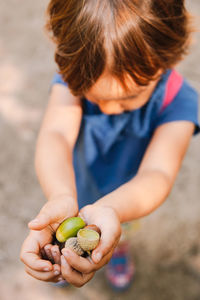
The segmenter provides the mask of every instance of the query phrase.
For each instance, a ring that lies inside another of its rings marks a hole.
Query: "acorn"
[[[83,228],[86,229],[90,229],[95,231],[99,233],[100,236],[101,234],[101,232],[99,227],[94,224],[89,224],[91,225],[87,225],[87,226]]]
[[[88,251],[92,250],[96,248],[99,242],[100,238],[100,236],[98,232],[92,229],[84,228],[85,229],[81,229],[78,231],[77,238],[79,244],[84,251]]]
[[[60,243],[65,242],[68,238],[76,236],[78,231],[86,226],[85,222],[79,217],[73,217],[65,219],[62,223],[61,223],[56,232],[56,238]]]
[[[80,256],[84,254],[84,252],[82,248],[80,246],[78,242],[77,237],[72,237],[68,239],[67,239],[65,243],[65,248],[69,248],[75,252],[76,254]]]

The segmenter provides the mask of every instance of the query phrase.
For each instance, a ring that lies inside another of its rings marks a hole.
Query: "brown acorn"
[[[84,254],[84,252],[82,248],[80,246],[78,242],[77,237],[72,237],[68,239],[67,240],[65,243],[65,248],[69,248],[75,252],[76,254],[80,256]]]
[[[84,229],[90,229],[95,231],[99,233],[99,235],[101,235],[101,231],[99,227],[94,224],[91,224],[86,226],[85,225]]]

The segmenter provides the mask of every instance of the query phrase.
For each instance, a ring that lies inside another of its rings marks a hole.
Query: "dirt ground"
[[[165,204],[155,212],[141,221],[139,230],[132,235],[132,254],[136,261],[137,273],[134,283],[129,291],[123,294],[119,294],[112,292],[105,282],[103,270],[97,273],[94,279],[81,289],[72,287],[63,289],[54,287],[47,283],[40,282],[28,276],[24,271],[23,265],[19,259],[19,254],[22,243],[28,233],[27,222],[34,217],[45,202],[34,172],[33,162],[35,143],[43,112],[47,103],[49,85],[56,66],[53,61],[53,47],[46,37],[43,29],[45,8],[48,1],[12,0],[0,1],[0,126],[0,139],[1,143],[0,164],[1,171],[0,176],[0,232],[1,237],[0,250],[0,300],[33,300],[94,299],[108,300],[113,299],[162,300],[200,300],[200,275],[192,270],[189,263],[192,258],[198,258],[200,251],[200,241],[199,237],[200,229],[200,158],[199,153],[200,137],[193,138],[172,192]],[[196,33],[191,53],[178,68],[186,77],[200,93],[199,79],[200,73],[200,34]],[[200,29],[200,0],[188,0],[188,7],[196,17],[196,24]]]

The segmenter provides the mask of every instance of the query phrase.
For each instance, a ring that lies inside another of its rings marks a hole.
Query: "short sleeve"
[[[65,83],[61,75],[57,73],[55,73],[51,82],[51,86],[53,86],[55,84],[61,84],[67,86],[67,85],[66,81]]]
[[[195,89],[191,87],[189,83],[185,80],[184,79],[181,89],[173,100],[164,110],[159,113],[157,118],[156,119],[155,127],[159,127],[158,126],[168,122],[179,121],[189,121],[195,124],[195,129],[194,134],[196,134],[200,132],[200,128],[198,118],[198,95]]]

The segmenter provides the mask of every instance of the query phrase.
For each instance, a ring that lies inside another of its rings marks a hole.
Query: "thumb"
[[[28,227],[31,229],[35,230],[39,230],[43,229],[51,223],[51,218],[47,215],[44,213],[39,213],[36,217],[36,218],[32,220],[28,223]]]
[[[110,234],[109,230],[102,230],[100,242],[98,246],[93,250],[92,255],[92,259],[94,262],[95,263],[99,263],[104,256],[105,256],[115,248],[119,240],[121,232],[120,229],[118,232],[114,230],[113,229],[113,234]],[[112,233],[112,230],[111,231]]]
[[[39,213],[33,220],[28,223],[28,227],[33,230],[41,230],[48,226],[50,224],[58,222],[59,225],[60,221],[60,216],[56,208],[52,209],[52,206],[47,203],[46,203]]]

